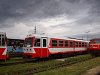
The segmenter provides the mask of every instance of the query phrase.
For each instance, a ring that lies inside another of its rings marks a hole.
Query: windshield
[[[26,37],[24,46],[27,47],[32,47],[32,38],[27,38]]]

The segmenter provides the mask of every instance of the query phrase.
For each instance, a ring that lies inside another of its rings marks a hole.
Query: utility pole
[[[87,34],[87,40],[88,42],[88,33],[91,31],[86,31],[88,32],[84,32]]]
[[[82,40],[84,40],[83,37],[82,35]]]
[[[36,27],[35,25],[34,34],[36,34]]]

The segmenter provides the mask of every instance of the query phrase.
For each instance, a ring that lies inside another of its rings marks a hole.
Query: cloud
[[[96,35],[94,34],[100,33],[100,16],[99,18],[100,12],[100,0],[0,0],[0,31],[8,32],[7,33],[9,37],[11,37],[15,36],[16,37],[26,37],[24,36],[30,33],[33,33],[34,30],[34,26],[37,26],[37,33],[42,34],[40,33],[45,33],[49,35],[54,35],[71,36],[75,36],[77,37],[83,35],[87,31],[91,31],[91,35]],[[22,34],[21,36],[19,35]],[[96,36],[98,37],[97,34]],[[13,33],[12,31],[13,29]],[[19,32],[16,32],[17,31]]]

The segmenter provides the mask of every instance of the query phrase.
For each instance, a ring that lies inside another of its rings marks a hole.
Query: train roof
[[[28,37],[26,38],[30,37],[34,37],[39,38],[44,37],[57,39],[63,39],[68,40],[79,41],[88,42],[90,41],[87,41],[80,39],[67,37],[57,36],[49,36],[44,34],[38,35],[40,34],[31,34],[26,36]]]
[[[9,40],[20,40],[24,41],[24,39],[20,39],[12,38],[6,38]]]
[[[90,39],[93,40],[100,40],[100,38],[92,38],[94,39]]]
[[[0,34],[7,34],[4,32],[0,32]]]
[[[23,40],[25,39],[13,38],[8,38],[6,39],[13,40]]]

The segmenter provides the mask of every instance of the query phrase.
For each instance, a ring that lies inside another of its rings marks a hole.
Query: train
[[[89,53],[93,54],[91,55],[96,55],[96,56],[100,55],[100,38],[93,38],[95,39],[91,39],[89,45]]]
[[[0,32],[0,60],[5,60],[5,61],[11,57],[9,56],[21,56],[21,55],[23,52],[23,46],[24,40],[22,39],[8,38],[7,39],[6,33],[2,32]]]
[[[95,38],[90,40],[90,43],[89,41],[85,41],[81,39],[70,38],[62,37],[49,36],[45,35],[32,34],[28,35],[27,36],[25,39],[20,39],[8,38],[6,37],[6,33],[2,32],[0,32],[0,60],[4,60],[6,61],[9,57],[9,53],[12,52],[19,52],[20,54],[20,51],[23,55],[21,56],[24,58],[40,59],[41,58],[48,58],[52,56],[54,57],[55,56],[59,56],[68,55],[77,54],[89,52],[90,53],[96,55],[100,54],[100,38]]]
[[[68,38],[60,37],[56,37],[44,35],[30,34],[31,35],[27,35],[27,37],[25,39],[23,50],[23,57],[26,58],[30,58],[34,59],[37,58],[35,59],[40,58],[48,58],[48,57],[57,55],[59,56],[65,54],[82,53],[87,52],[88,46],[88,41],[81,40],[77,39]]]
[[[8,58],[7,51],[7,42],[6,33],[2,32],[0,32],[0,60],[6,60]]]

